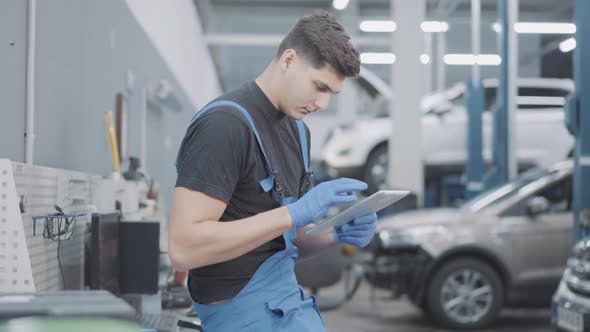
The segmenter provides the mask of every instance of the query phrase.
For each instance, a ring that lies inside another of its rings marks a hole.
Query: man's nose
[[[321,93],[316,99],[314,103],[314,106],[320,111],[324,111],[327,109],[329,102],[330,98],[330,94],[328,93]]]

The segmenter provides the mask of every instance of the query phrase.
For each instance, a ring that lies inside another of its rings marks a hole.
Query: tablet
[[[332,217],[317,222],[314,227],[306,231],[306,234],[312,234],[333,229],[333,228],[347,223],[353,220],[354,218],[374,212],[377,212],[407,196],[410,192],[409,191],[391,190],[381,190],[362,200],[357,202],[340,213]]]

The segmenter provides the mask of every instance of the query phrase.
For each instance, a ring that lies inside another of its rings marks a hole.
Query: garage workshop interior
[[[502,332],[590,332],[590,4],[589,0],[50,0],[4,0],[0,2],[0,174],[0,332],[40,331],[179,332],[295,331],[382,332],[469,331]]]

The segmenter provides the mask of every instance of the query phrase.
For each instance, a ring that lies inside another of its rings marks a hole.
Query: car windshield
[[[488,207],[493,206],[517,194],[520,189],[537,180],[549,174],[554,172],[554,170],[550,170],[537,168],[528,171],[520,175],[512,181],[506,184],[501,185],[483,192],[465,203],[462,208],[470,211],[475,212]]]

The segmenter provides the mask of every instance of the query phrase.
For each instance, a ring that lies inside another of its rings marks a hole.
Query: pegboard
[[[5,159],[0,159],[0,292],[4,291],[27,292],[35,290],[27,246],[26,245],[25,236],[18,207],[18,202],[13,175],[13,169],[10,161]]]
[[[60,240],[60,259],[66,288],[81,288],[83,284],[84,248],[85,231],[91,219],[91,182],[99,176],[63,170],[15,163],[5,159],[0,159],[0,239],[1,254],[7,249],[3,262],[0,254],[0,267],[5,269],[0,274],[0,291],[34,291],[55,290],[64,289],[57,259],[57,242],[42,237],[44,220],[33,221],[33,217],[56,213],[54,206],[59,205],[66,214],[85,214],[77,218],[72,236],[69,240]],[[21,206],[25,212],[21,214]]]

